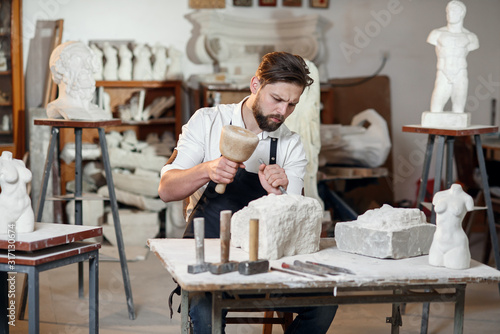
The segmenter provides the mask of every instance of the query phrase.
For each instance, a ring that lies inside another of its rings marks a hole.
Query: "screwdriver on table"
[[[287,194],[287,193],[283,186],[279,185],[281,186],[278,186],[278,187],[282,194]],[[259,163],[264,164],[265,164],[265,163],[262,158],[259,158]]]

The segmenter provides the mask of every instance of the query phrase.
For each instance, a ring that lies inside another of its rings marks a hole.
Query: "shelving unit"
[[[25,151],[24,124],[24,82],[22,62],[22,39],[21,0],[12,0],[8,1],[2,1],[2,6],[0,10],[0,50],[5,58],[6,70],[0,70],[0,154],[4,151],[8,151],[12,152],[14,158],[21,159]],[[0,53],[0,67],[3,62]]]

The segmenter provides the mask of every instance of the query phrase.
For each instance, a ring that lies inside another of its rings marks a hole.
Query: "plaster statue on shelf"
[[[450,189],[438,192],[434,196],[432,201],[436,215],[436,229],[429,252],[429,264],[435,266],[442,266],[452,269],[466,269],[470,267],[471,254],[470,254],[468,238],[462,227],[462,221],[466,213],[474,209],[474,202],[471,196],[464,192],[459,184],[453,184]]]
[[[156,44],[153,48],[153,52],[155,60],[153,66],[153,79],[159,81],[165,80],[166,76],[167,67],[169,62],[169,58],[167,58],[167,51],[166,47],[159,44]]]
[[[111,81],[118,80],[118,61],[117,52],[116,48],[112,46],[109,42],[103,42],[103,50],[104,56],[106,60],[103,71],[103,76],[105,80]]]
[[[118,51],[120,60],[120,64],[118,70],[118,79],[120,80],[127,81],[132,80],[132,66],[133,68],[132,61],[133,56],[132,52],[126,44],[121,44]]]
[[[467,95],[468,85],[468,78],[466,57],[469,52],[479,48],[479,42],[477,36],[463,27],[463,22],[466,12],[466,6],[460,1],[453,0],[449,2],[446,8],[447,14],[447,26],[433,30],[428,37],[427,42],[436,46],[437,66],[436,80],[431,102],[431,112],[442,112],[447,101],[451,96],[452,104],[452,111],[457,113],[464,112]]]
[[[152,80],[153,78],[152,72],[153,73],[151,61],[151,52],[148,46],[144,44],[138,44],[133,51],[135,59],[133,70],[133,80]]]
[[[25,233],[34,231],[34,226],[35,220],[30,198],[28,194],[26,185],[32,180],[32,174],[30,170],[26,168],[23,160],[12,159],[12,153],[8,151],[4,151],[0,157],[0,186],[1,190],[0,195],[0,234],[10,233],[15,231],[17,233]],[[9,224],[15,224],[15,229],[9,226]]]
[[[183,55],[181,51],[171,46],[170,48],[169,46],[168,54],[170,62],[166,74],[166,78],[169,79],[182,79],[183,75],[181,60]]]
[[[6,58],[5,53],[0,47],[0,71],[7,71],[8,69],[7,60],[7,56]]]
[[[51,102],[47,106],[47,116],[50,118],[63,118],[67,120],[99,120],[112,118],[111,116],[91,102],[94,96],[95,88],[95,84],[94,73],[100,70],[98,61],[90,48],[81,42],[70,41],[60,45],[54,49],[49,60],[50,68],[54,82],[58,85],[59,94],[57,99]]]
[[[94,74],[94,78],[96,81],[101,80],[103,80],[103,57],[104,55],[101,49],[94,43],[90,44],[90,47],[94,53],[96,57],[96,60],[99,64],[100,70],[97,70]]]

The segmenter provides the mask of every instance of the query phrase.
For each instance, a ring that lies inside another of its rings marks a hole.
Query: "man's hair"
[[[307,65],[302,57],[285,52],[272,52],[263,56],[262,60],[256,72],[256,76],[259,80],[262,86],[278,82],[283,82],[296,84],[304,88],[309,86],[313,83],[313,79],[308,74],[310,73]]]

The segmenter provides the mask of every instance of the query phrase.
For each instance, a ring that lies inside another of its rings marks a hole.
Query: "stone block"
[[[453,128],[451,129],[460,128],[468,128],[471,124],[471,114],[466,112],[462,113],[446,112],[422,112],[421,125],[425,127],[436,128]]]
[[[231,244],[248,252],[249,236],[249,219],[259,219],[259,259],[275,260],[285,256],[314,253],[319,250],[319,245],[323,212],[322,206],[316,199],[297,195],[277,195],[271,194],[250,202],[248,206],[233,214],[231,222]]]
[[[136,210],[122,209],[119,212],[120,221],[123,238],[125,246],[145,246],[148,238],[153,238],[159,233],[159,218],[157,212],[140,211]],[[113,217],[111,211],[107,215],[107,224],[103,224],[103,236],[113,245],[117,245]]]
[[[337,223],[335,227],[335,237],[338,249],[347,252],[379,258],[387,258],[398,259],[428,254],[432,241],[436,226],[427,222],[424,213],[417,209],[392,208],[390,205],[385,205],[379,209],[369,210],[355,221]]]

